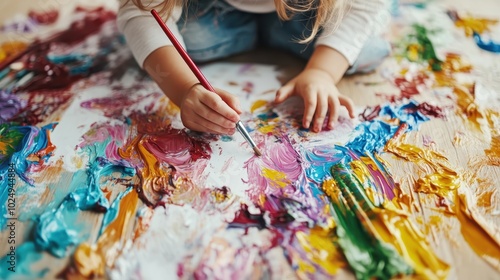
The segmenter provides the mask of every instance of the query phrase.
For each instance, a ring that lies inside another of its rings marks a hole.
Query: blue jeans
[[[237,10],[222,0],[199,0],[190,3],[187,10],[179,21],[178,26],[185,43],[187,51],[193,60],[199,62],[205,62],[227,57],[254,49],[257,45],[284,50],[293,54],[303,59],[307,59],[311,56],[314,49],[314,40],[308,44],[301,44],[296,41],[308,35],[311,13],[299,14],[295,15],[290,21],[281,21],[276,12],[261,14],[250,13]],[[368,40],[354,64],[348,69],[347,74],[372,72],[390,52],[390,46],[388,42],[378,37],[373,37]]]

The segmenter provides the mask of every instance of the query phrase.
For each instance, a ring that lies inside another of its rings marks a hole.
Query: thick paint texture
[[[391,140],[387,146],[387,150],[397,156],[423,166],[423,170],[429,170],[431,171],[416,183],[416,191],[435,194],[438,196],[445,197],[454,202],[454,213],[461,225],[461,231],[464,238],[471,248],[481,257],[495,265],[500,256],[500,237],[495,233],[495,229],[489,224],[484,222],[482,218],[477,212],[474,205],[469,205],[467,196],[468,190],[463,189],[467,187],[467,183],[464,178],[451,167],[446,157],[434,151],[424,150],[409,144],[405,144],[405,135],[403,134]]]
[[[6,91],[0,90],[0,124],[2,124],[8,121],[18,113],[21,109],[22,108],[26,106],[26,101],[25,101],[21,99],[17,96]]]
[[[51,153],[55,148],[50,141],[49,135],[51,130],[55,127],[55,124],[50,125],[40,128],[28,126],[19,126],[6,123],[0,125],[0,219],[0,228],[4,228],[6,221],[6,217],[10,217],[7,212],[6,203],[8,199],[8,182],[7,178],[10,170],[10,173],[15,175],[15,188],[18,188],[23,183],[30,185],[34,182],[28,175],[29,172],[39,170],[47,159],[51,156]]]

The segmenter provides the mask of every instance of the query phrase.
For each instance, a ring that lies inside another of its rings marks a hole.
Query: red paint
[[[39,12],[35,11],[29,11],[28,16],[39,24],[42,25],[48,25],[52,24],[56,22],[59,16],[59,12],[57,10],[54,10],[50,11]]]
[[[399,88],[401,93],[401,97],[406,98],[410,98],[415,95],[416,95],[420,94],[419,87],[424,86],[429,77],[427,74],[423,73],[419,73],[413,77],[409,80],[405,77],[398,77],[394,79],[394,84]]]
[[[16,116],[10,119],[11,122],[15,122],[24,125],[35,125],[42,123],[54,113],[62,107],[69,104],[72,97],[72,93],[67,91],[62,90],[62,91],[55,90],[53,91],[40,91],[32,92],[28,93],[29,97],[28,98],[27,106],[22,109]]]
[[[421,113],[428,116],[432,116],[436,118],[445,118],[446,116],[446,114],[443,108],[435,105],[432,105],[426,102],[422,103],[420,103],[417,108]]]
[[[34,73],[35,75],[27,84],[20,88],[15,89],[14,91],[30,91],[46,89],[64,89],[68,88],[75,82],[84,77],[80,75],[70,76],[67,68],[63,65],[56,65],[47,60],[47,55],[56,44],[66,45],[70,46],[81,42],[91,35],[100,31],[101,27],[104,23],[115,19],[115,13],[107,10],[101,7],[93,10],[84,10],[78,7],[76,12],[86,12],[85,17],[81,20],[73,22],[70,27],[66,30],[55,34],[45,41],[36,41],[24,52],[5,63],[0,66],[2,68],[18,60],[25,62],[25,69]],[[98,69],[102,65],[98,65],[92,68]]]
[[[374,107],[366,107],[362,113],[360,115],[361,120],[364,121],[371,121],[378,117],[381,110],[381,109],[380,105],[378,105]]]

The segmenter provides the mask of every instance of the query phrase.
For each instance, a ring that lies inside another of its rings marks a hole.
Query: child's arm
[[[132,52],[139,65],[145,69],[171,101],[181,108],[181,119],[187,128],[197,131],[226,134],[234,134],[235,124],[239,119],[240,110],[237,98],[227,92],[217,89],[217,93],[213,93],[203,88],[174,48],[149,11],[143,11],[136,7],[131,1],[121,0],[121,6],[118,14],[117,23],[119,30],[123,33]],[[181,14],[181,7],[173,11],[166,23],[182,45],[183,41],[176,24]],[[156,4],[161,4],[163,0],[153,0],[149,7],[153,8]]]
[[[222,134],[233,134],[235,131],[235,124],[239,119],[238,113],[241,113],[238,100],[236,97],[223,90],[217,89],[217,93],[210,92],[200,85],[197,79],[183,60],[173,46],[165,46],[154,51],[144,60],[144,68],[155,81],[172,102],[179,106],[183,123],[187,128],[198,131]]]
[[[351,99],[340,94],[336,85],[345,73],[349,66],[353,64],[367,40],[371,36],[385,25],[390,17],[386,0],[353,0],[352,6],[343,19],[342,23],[337,28],[334,23],[325,26],[323,31],[317,40],[316,47],[307,65],[301,73],[278,90],[276,98],[276,103],[282,102],[293,94],[303,97],[305,109],[302,123],[305,128],[311,127],[312,132],[321,132],[325,117],[329,114],[327,127],[331,129],[338,118],[340,105],[345,106],[349,112],[350,116],[354,118],[354,105]]]

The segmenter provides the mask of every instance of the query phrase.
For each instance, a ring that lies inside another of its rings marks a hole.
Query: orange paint
[[[74,264],[77,271],[84,277],[94,277],[103,276],[106,267],[111,268],[119,255],[126,239],[125,233],[133,226],[137,206],[139,199],[136,191],[131,191],[125,195],[120,203],[119,211],[115,220],[109,224],[95,244],[91,245],[84,243],[79,245],[74,255]]]

